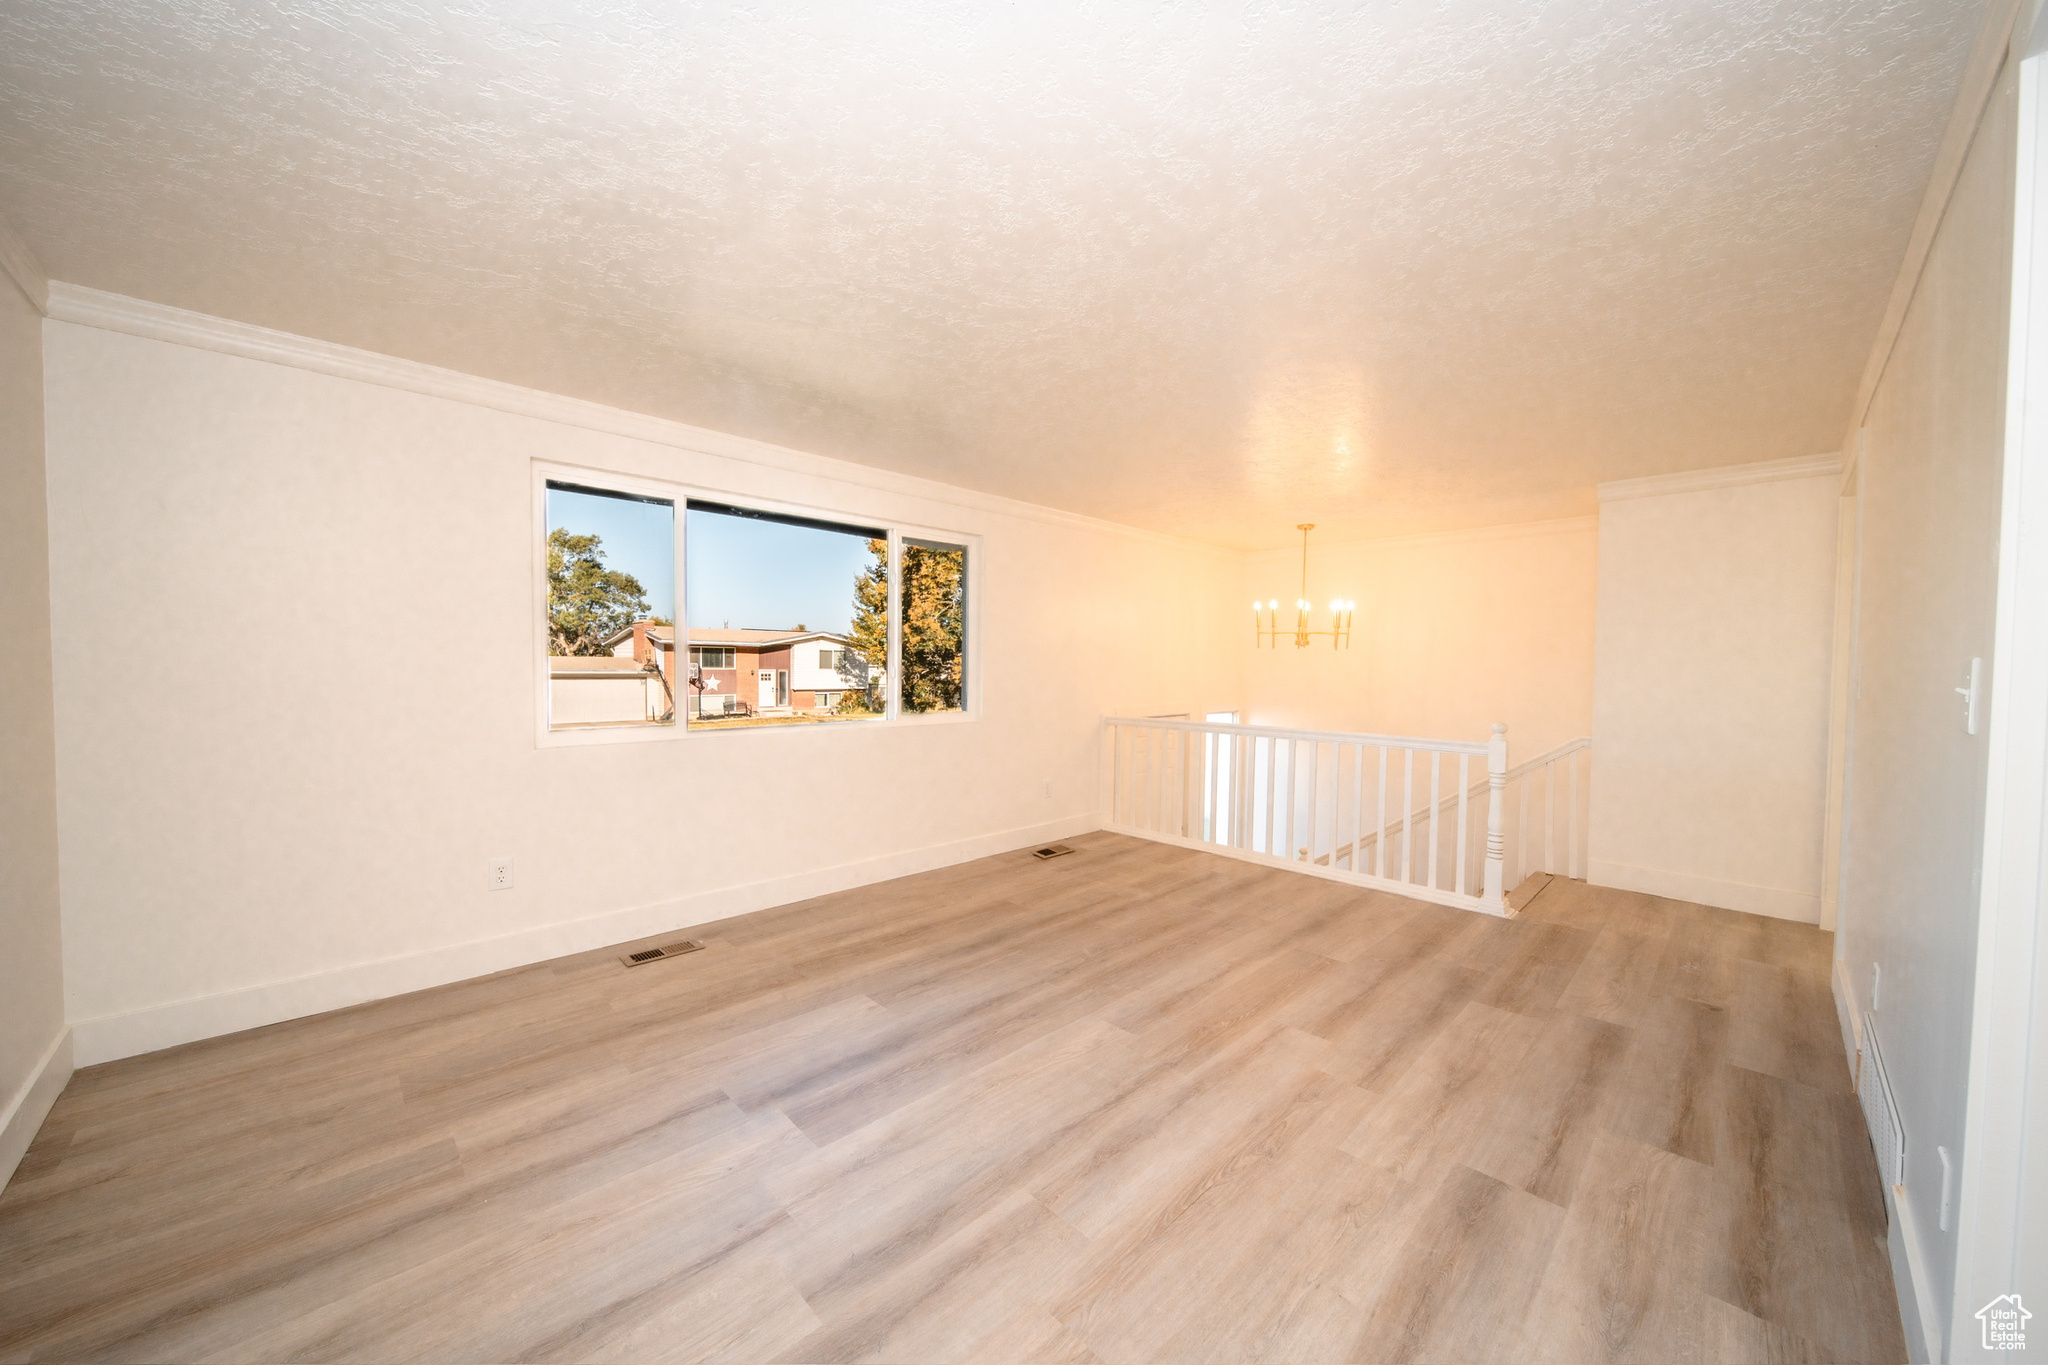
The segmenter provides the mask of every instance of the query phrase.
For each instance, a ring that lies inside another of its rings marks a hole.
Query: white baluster
[[[1414,883],[1412,860],[1413,856],[1414,796],[1414,767],[1415,751],[1411,748],[1404,748],[1404,774],[1403,807],[1401,823],[1402,842],[1400,881]]]
[[[1489,789],[1486,862],[1482,885],[1482,899],[1489,905],[1504,908],[1504,839],[1503,816],[1505,775],[1508,767],[1508,752],[1505,723],[1497,723],[1493,726],[1488,752]]]
[[[1580,834],[1579,761],[1577,751],[1565,756],[1565,761],[1569,766],[1569,793],[1570,801],[1569,824],[1569,842],[1567,854],[1567,876],[1574,878],[1583,878],[1585,874],[1580,855]]]
[[[1530,833],[1529,800],[1532,784],[1527,773],[1516,779],[1519,796],[1519,811],[1516,829],[1515,844],[1514,885],[1518,886],[1529,874],[1530,851],[1533,843]]]
[[[1308,805],[1305,836],[1307,844],[1302,853],[1304,860],[1311,863],[1315,862],[1320,822],[1320,782],[1321,772],[1320,757],[1322,745],[1319,741],[1311,741],[1308,772]]]
[[[1457,811],[1454,890],[1459,894],[1465,894],[1468,882],[1467,864],[1468,848],[1468,775],[1469,755],[1460,754],[1458,760]]]
[[[1128,728],[1120,725],[1113,728],[1111,744],[1111,777],[1112,787],[1111,804],[1112,822],[1121,825],[1126,824],[1124,807],[1126,802],[1129,779],[1128,757],[1126,753]]]
[[[1544,855],[1543,872],[1554,874],[1557,870],[1554,842],[1555,820],[1555,760],[1544,765],[1545,792],[1544,797]]]
[[[1274,789],[1278,783],[1278,770],[1280,766],[1280,738],[1266,740],[1266,846],[1264,850],[1270,858],[1274,849]]]
[[[1363,830],[1363,815],[1365,755],[1366,745],[1360,744],[1354,747],[1353,775],[1354,781],[1353,813],[1350,870],[1355,873],[1364,871],[1361,849]]]
[[[1198,785],[1194,775],[1195,765],[1194,759],[1196,731],[1182,731],[1181,736],[1180,775],[1180,835],[1188,838],[1192,830],[1200,831],[1200,802]],[[1195,807],[1191,818],[1190,811],[1191,803]]]
[[[1378,774],[1376,812],[1375,867],[1377,875],[1383,878],[1388,876],[1387,843],[1387,822],[1386,818],[1388,775],[1387,746],[1378,745]]]
[[[1439,817],[1440,801],[1441,751],[1432,750],[1430,756],[1430,793],[1427,886],[1431,889],[1438,888],[1439,868]]]
[[[1236,734],[1232,737],[1233,753],[1231,769],[1230,840],[1231,847],[1247,848],[1249,838],[1247,817],[1245,812],[1248,801],[1248,764],[1245,758],[1248,737]]]

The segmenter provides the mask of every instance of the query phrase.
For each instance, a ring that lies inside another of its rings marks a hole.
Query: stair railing
[[[1506,790],[1510,775],[1505,725],[1495,725],[1490,739],[1477,742],[1306,730],[1151,717],[1106,718],[1103,808],[1108,830],[1210,851],[1496,915],[1507,915],[1508,857]]]

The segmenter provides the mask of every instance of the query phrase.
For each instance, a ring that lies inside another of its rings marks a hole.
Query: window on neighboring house
[[[903,541],[900,590],[902,680],[901,707],[906,714],[963,711],[966,701],[968,552],[966,546],[906,537]]]
[[[829,671],[837,671],[845,651],[828,649],[820,649],[818,653],[818,669]]]
[[[546,614],[546,721],[550,731],[673,726],[677,716],[674,656],[675,572],[675,508],[673,500],[616,488],[547,480],[545,484]]]
[[[701,669],[733,669],[735,665],[735,651],[730,648],[691,647],[689,651],[690,661]]]

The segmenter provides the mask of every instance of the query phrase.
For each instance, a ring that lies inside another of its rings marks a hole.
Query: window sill
[[[742,726],[699,725],[691,728],[690,733],[696,735],[778,732],[808,733],[827,732],[862,732],[941,724],[955,724],[979,719],[974,713],[957,713],[907,715],[891,719],[877,717],[865,720],[825,721],[797,724]]]
[[[597,725],[545,729],[537,736],[537,746],[542,748],[667,741],[679,738],[686,732],[681,724],[658,725],[625,723],[613,725]]]
[[[897,718],[728,727],[716,724],[682,725],[598,725],[544,731],[537,737],[537,747],[546,748],[667,741],[720,734],[856,732],[964,724],[978,721],[980,716],[972,711],[905,715]]]

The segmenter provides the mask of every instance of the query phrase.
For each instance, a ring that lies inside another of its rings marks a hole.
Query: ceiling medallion
[[[1326,637],[1332,640],[1333,648],[1349,648],[1355,601],[1339,599],[1330,602],[1331,624],[1330,629],[1311,629],[1311,604],[1307,596],[1308,568],[1308,533],[1315,528],[1312,523],[1296,526],[1303,534],[1301,594],[1296,603],[1296,620],[1292,630],[1284,631],[1279,627],[1279,602],[1275,599],[1263,604],[1255,600],[1253,606],[1257,647],[1271,644],[1277,648],[1282,638],[1291,635],[1296,648],[1307,647],[1313,638]]]

